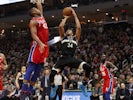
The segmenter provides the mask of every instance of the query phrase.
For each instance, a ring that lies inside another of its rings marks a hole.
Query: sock
[[[28,89],[28,83],[23,83],[21,90],[23,91],[27,91]]]

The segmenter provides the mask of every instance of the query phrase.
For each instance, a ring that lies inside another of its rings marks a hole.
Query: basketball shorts
[[[110,93],[114,92],[113,91],[114,85],[114,79],[112,78],[108,79],[106,79],[104,80],[103,89],[103,94],[107,92]]]
[[[64,67],[68,66],[72,68],[78,68],[81,63],[82,62],[84,62],[82,60],[78,59],[74,58],[76,57],[68,56],[61,56],[57,61],[54,67],[55,68],[57,68],[63,70],[64,68]]]
[[[33,43],[31,47],[29,55],[28,62],[32,62],[36,64],[45,63],[46,58],[48,57],[49,51],[49,47],[47,46],[48,47],[44,47],[44,51],[42,54],[39,49],[39,44],[38,46],[36,42],[33,42]]]

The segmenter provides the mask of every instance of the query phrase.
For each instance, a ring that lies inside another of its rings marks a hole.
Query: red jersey
[[[47,24],[44,18],[45,17],[34,17],[31,19],[37,23],[37,35],[41,41],[45,44],[48,42],[49,33]]]
[[[1,56],[0,58],[0,92],[2,89],[2,67],[3,63],[2,65],[3,60]]]
[[[102,75],[102,77],[104,80],[103,89],[103,93],[109,92],[112,93],[113,92],[114,84],[114,78],[112,74],[111,74],[109,70],[106,66],[106,61],[105,63],[100,65],[100,71]]]
[[[100,71],[102,75],[103,80],[104,79],[108,79],[112,78],[112,75],[109,70],[106,66],[106,62],[102,65],[100,65]]]
[[[31,19],[37,23],[37,27],[36,25],[37,29],[37,35],[42,42],[46,45],[48,46],[44,47],[44,52],[42,53],[40,53],[39,46],[36,41],[33,41],[32,44],[30,51],[29,58],[28,57],[28,62],[34,62],[35,64],[44,63],[45,61],[45,57],[46,59],[49,53],[48,42],[47,44],[48,41],[49,33],[47,24],[44,18],[45,17],[40,16],[42,17],[34,17]]]

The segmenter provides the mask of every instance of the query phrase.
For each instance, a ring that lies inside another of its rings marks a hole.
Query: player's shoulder
[[[36,25],[37,23],[35,20],[31,19],[29,23],[29,27]]]
[[[36,22],[34,19],[31,19],[29,23],[32,24]]]

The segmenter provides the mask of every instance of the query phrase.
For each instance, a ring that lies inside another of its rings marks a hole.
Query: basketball
[[[71,7],[67,7],[63,9],[63,15],[66,16],[72,16],[72,11]]]

